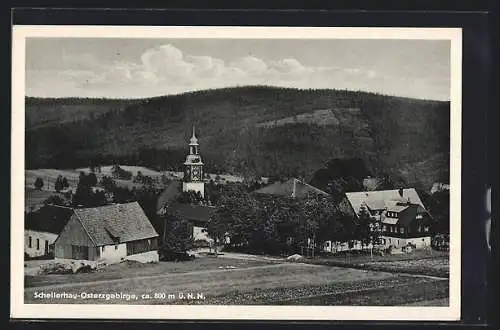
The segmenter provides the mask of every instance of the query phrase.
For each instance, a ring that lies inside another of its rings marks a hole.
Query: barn
[[[140,206],[137,202],[121,204],[115,204],[91,208],[76,208],[68,222],[54,242],[55,259],[66,259],[96,261],[104,261],[109,264],[126,260],[133,260],[141,262],[155,262],[159,261],[158,248],[158,234]]]

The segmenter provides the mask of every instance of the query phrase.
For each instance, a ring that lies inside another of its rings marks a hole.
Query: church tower
[[[198,140],[195,135],[195,129],[193,125],[192,136],[189,143],[189,152],[184,163],[183,191],[185,192],[189,191],[200,192],[201,196],[204,197],[204,193],[203,164],[201,157],[199,154],[199,147]]]

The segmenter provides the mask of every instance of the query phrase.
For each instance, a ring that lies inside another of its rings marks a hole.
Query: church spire
[[[190,144],[193,145],[198,144],[198,139],[196,138],[195,131],[195,126],[193,123],[192,132],[192,136],[190,140]]]
[[[190,139],[189,148],[189,152],[184,163],[184,167],[183,190],[185,192],[190,191],[199,192],[203,198],[204,194],[204,181],[203,164],[198,148],[199,147],[198,140],[195,133],[195,127],[193,124],[192,131],[192,136]]]

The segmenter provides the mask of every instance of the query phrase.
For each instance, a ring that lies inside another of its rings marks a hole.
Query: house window
[[[428,232],[429,231],[429,227],[425,226],[424,229],[425,232]]]
[[[37,237],[36,244],[36,249],[39,250],[40,248],[40,242],[38,238]]]
[[[28,238],[28,247],[31,248],[32,248],[32,238],[30,235]]]
[[[422,230],[422,228],[419,224],[417,231],[420,233]]]
[[[387,226],[385,225],[383,225],[383,231],[386,231],[387,230]]]
[[[118,250],[118,245],[115,245],[115,250]]]
[[[400,227],[400,233],[403,234],[404,232],[404,228],[402,227]]]

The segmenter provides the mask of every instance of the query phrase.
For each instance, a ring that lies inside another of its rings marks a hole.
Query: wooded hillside
[[[362,159],[372,175],[384,173],[394,177],[401,177],[409,183],[427,186],[436,181],[448,181],[449,153],[449,102],[429,101],[387,96],[370,93],[338,90],[307,90],[257,86],[211,90],[138,100],[74,99],[48,99],[26,98],[26,168],[74,168],[87,166],[92,162],[140,165],[162,170],[179,170],[184,159],[191,126],[195,124],[201,152],[209,172],[225,172],[248,176],[301,176],[309,179],[331,159]]]

